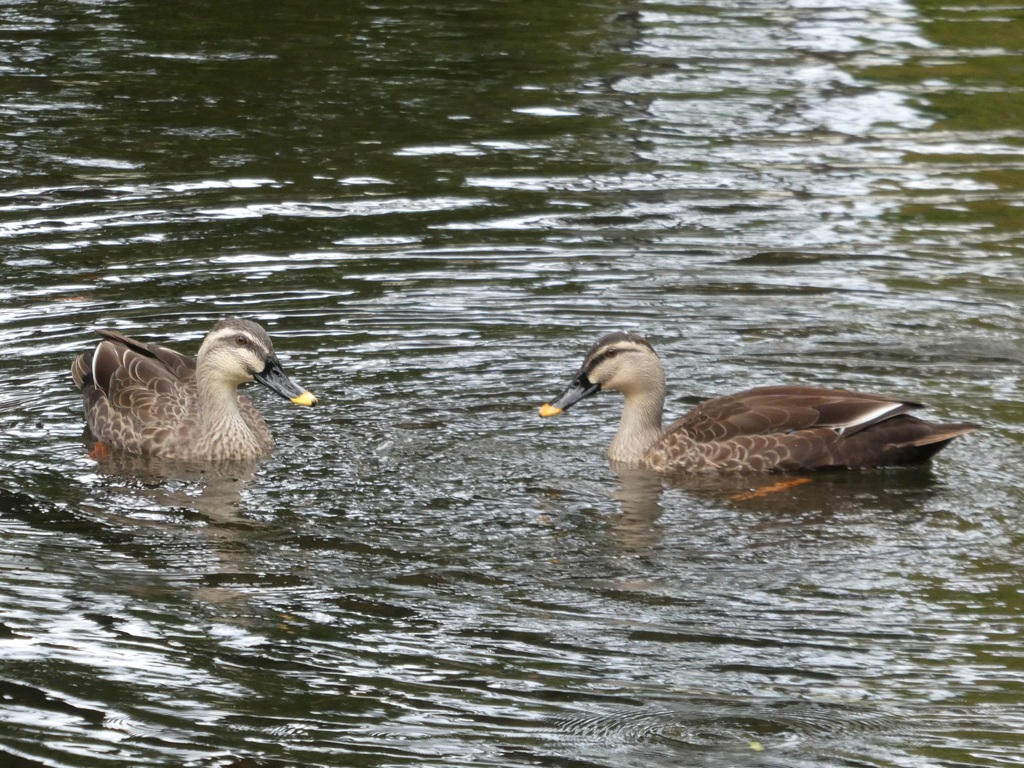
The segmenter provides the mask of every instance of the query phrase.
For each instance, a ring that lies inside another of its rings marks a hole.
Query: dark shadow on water
[[[240,604],[248,599],[246,587],[254,581],[265,581],[251,542],[261,536],[266,524],[248,513],[248,500],[243,493],[254,477],[255,466],[221,465],[213,468],[121,455],[96,463],[96,474],[85,487],[75,486],[74,500],[55,503],[50,496],[0,488],[0,510],[4,516],[19,520],[30,528],[77,541],[94,551],[101,561],[114,556],[119,568],[144,574],[144,578],[133,580],[132,593],[145,594],[157,602],[186,595],[207,605]],[[40,478],[37,485],[67,486],[67,477]],[[94,585],[108,576],[106,570]],[[83,562],[82,569],[95,568]]]
[[[798,518],[831,516],[850,511],[870,511],[890,518],[917,519],[925,514],[926,504],[942,487],[929,465],[877,469],[821,471],[797,475],[781,475],[746,479],[746,490],[742,486],[733,491],[724,485],[714,489],[701,489],[728,504],[769,514]],[[673,485],[693,490],[693,486],[672,478]]]
[[[879,515],[916,520],[925,514],[926,504],[941,488],[930,465],[862,470],[819,471],[802,474],[734,475],[701,474],[685,475],[663,475],[648,470],[611,465],[620,483],[615,495],[621,505],[621,515],[616,522],[616,528],[625,545],[636,546],[653,543],[657,538],[655,525],[664,512],[663,495],[667,489],[679,489],[699,503],[720,507],[732,507],[790,519],[821,518],[853,510],[869,510]]]
[[[194,511],[213,523],[240,523],[241,493],[254,480],[262,462],[258,460],[244,460],[209,462],[174,460],[151,456],[142,456],[99,449],[86,428],[82,438],[89,456],[95,463],[98,474],[115,482],[124,481],[126,491],[147,499],[152,504],[162,508],[179,508]]]

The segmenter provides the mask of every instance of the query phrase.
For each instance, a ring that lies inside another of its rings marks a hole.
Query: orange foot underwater
[[[782,481],[747,492],[734,495],[728,498],[732,501],[743,501],[766,496],[773,493],[781,492],[790,488],[812,482],[812,479],[807,477],[800,477]]]
[[[88,458],[98,461],[103,461],[109,458],[111,454],[111,451],[105,443],[97,441],[93,445],[88,454]]]

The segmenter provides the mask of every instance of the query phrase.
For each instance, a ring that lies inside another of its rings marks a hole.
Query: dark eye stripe
[[[594,357],[588,366],[588,369],[592,369],[599,364],[609,359],[613,358],[618,354],[633,351],[627,348],[609,348],[602,351]]]

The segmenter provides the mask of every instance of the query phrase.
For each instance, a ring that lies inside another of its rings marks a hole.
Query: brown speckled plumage
[[[666,472],[758,472],[803,470],[830,467],[859,468],[924,462],[955,438],[977,428],[971,423],[931,423],[908,414],[922,404],[877,395],[801,386],[762,387],[707,401],[663,430],[661,425],[665,396],[664,369],[650,344],[637,334],[618,332],[604,336],[591,348],[574,380],[552,403],[541,408],[542,415],[554,415],[602,389],[622,391],[626,401],[620,425],[608,453],[614,462]]]
[[[103,339],[94,351],[81,354],[72,365],[72,378],[83,393],[85,416],[93,438],[112,450],[173,459],[198,460],[228,460],[257,458],[269,454],[273,445],[271,433],[250,400],[236,391],[240,385],[256,380],[289,400],[309,406],[317,401],[284,375],[268,334],[258,324],[236,317],[219,321],[205,338],[196,358],[190,358],[160,345],[138,341],[111,330],[99,330]]]

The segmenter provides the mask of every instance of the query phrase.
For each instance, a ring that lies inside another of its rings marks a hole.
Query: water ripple
[[[202,39],[171,6],[6,3],[0,11],[0,65],[11,91],[0,112],[0,261],[0,339],[5,361],[0,399],[0,688],[5,758],[29,763],[284,767],[296,765],[891,766],[1014,764],[1020,753],[1019,691],[1021,386],[1021,127],[1013,123],[1019,34],[1004,11],[867,0],[847,5],[721,1],[701,7],[668,1],[630,12],[605,4],[448,8],[435,4],[243,11],[234,3],[204,5]],[[783,493],[743,498],[760,480],[637,476],[610,470],[603,454],[621,406],[608,394],[544,423],[535,408],[566,383],[595,337],[616,327],[644,331],[666,362],[672,416],[713,395],[785,380],[886,391],[928,401],[937,415],[984,423],[925,470],[825,474]],[[174,473],[157,461],[95,463],[85,455],[80,396],[69,380],[69,363],[107,326],[194,352],[211,323],[233,313],[265,323],[289,371],[322,399],[313,411],[252,391],[279,443],[274,456],[242,473]]]

